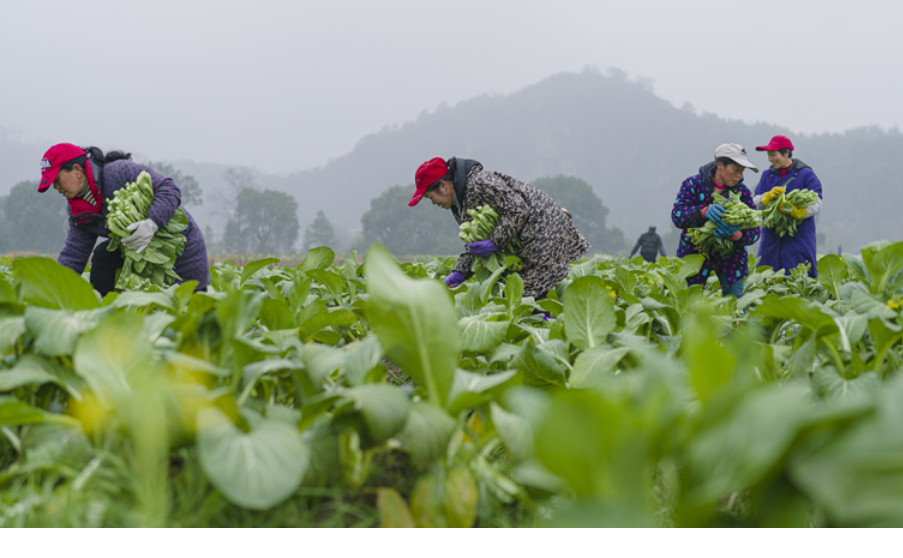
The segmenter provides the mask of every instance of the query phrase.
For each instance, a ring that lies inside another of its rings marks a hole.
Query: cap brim
[[[423,197],[425,192],[418,192],[412,197],[408,204],[409,208],[415,206],[421,201]]]
[[[733,161],[742,166],[750,169],[757,173],[759,172],[759,169],[752,164],[752,163],[745,159],[738,158],[732,157],[728,157]]]
[[[776,151],[780,149],[781,149],[781,147],[769,144],[769,145],[762,146],[758,146],[754,149],[757,151]]]
[[[57,177],[59,172],[59,168],[50,168],[46,172],[42,172],[42,176],[41,181],[38,188],[38,192],[42,193],[48,190],[52,186],[55,181]]]

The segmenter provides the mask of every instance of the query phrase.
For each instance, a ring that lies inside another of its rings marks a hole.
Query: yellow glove
[[[781,212],[787,214],[796,219],[801,220],[805,218],[807,212],[806,208],[802,207],[798,208],[793,204],[785,200],[784,203],[781,203],[778,208]]]
[[[768,192],[763,195],[761,200],[763,204],[768,204],[785,193],[785,187],[778,186],[773,188]]]

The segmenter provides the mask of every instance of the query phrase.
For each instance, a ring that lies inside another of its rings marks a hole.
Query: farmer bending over
[[[631,258],[640,249],[640,254],[643,259],[648,262],[654,263],[656,254],[660,253],[662,257],[666,257],[661,237],[656,232],[656,227],[650,226],[648,231],[640,236],[636,244],[630,254]]]
[[[822,211],[822,186],[813,169],[799,159],[792,159],[793,145],[789,138],[778,134],[772,138],[768,145],[755,147],[757,151],[767,151],[768,159],[772,166],[762,174],[756,190],[754,199],[758,209],[765,209],[767,205],[778,202],[782,194],[804,188],[818,194],[818,202],[807,207],[797,207],[785,202],[779,209],[800,221],[795,234],[782,237],[770,228],[764,227],[758,253],[760,260],[759,265],[771,266],[775,270],[794,270],[800,263],[809,264],[809,275],[813,278],[817,277],[815,216]]]
[[[42,176],[38,191],[43,193],[52,186],[67,199],[70,225],[65,245],[58,258],[59,263],[81,274],[94,250],[89,282],[103,296],[112,291],[116,282],[116,271],[125,264],[121,251],[108,252],[109,239],[94,247],[98,237],[109,238],[110,232],[106,225],[106,219],[109,212],[108,202],[112,200],[116,191],[135,181],[142,171],[148,172],[152,178],[154,198],[147,212],[148,218],[128,226],[133,230],[130,236],[123,239],[121,244],[139,253],[146,248],[157,231],[166,226],[180,204],[181,192],[172,179],[162,176],[149,167],[131,162],[131,154],[115,151],[105,154],[96,147],[81,148],[72,144],[65,143],[52,146],[45,154],[42,161]],[[185,281],[195,280],[199,282],[197,290],[206,289],[211,279],[203,234],[189,213],[185,211],[189,224],[183,234],[188,240],[183,252],[176,260],[174,271]]]
[[[467,244],[467,250],[459,256],[454,271],[443,281],[452,289],[472,275],[471,266],[474,256],[487,257],[517,236],[522,244],[516,255],[522,260],[523,268],[519,273],[524,282],[525,289],[524,296],[542,299],[551,288],[567,277],[569,265],[589,250],[590,245],[583,235],[576,229],[568,216],[548,194],[525,182],[498,172],[485,171],[480,163],[472,160],[451,158],[447,162],[437,157],[422,164],[415,173],[416,191],[408,206],[414,206],[425,196],[434,204],[451,211],[458,225],[472,220],[467,211],[487,204],[499,214],[499,220],[489,239]]]
[[[714,235],[732,240],[735,249],[724,258],[716,254],[708,255],[699,273],[687,279],[689,285],[704,284],[713,272],[719,279],[724,296],[733,295],[738,298],[742,296],[744,279],[750,274],[746,247],[756,242],[760,235],[760,228],[741,229],[720,220],[725,208],[714,203],[713,193],[728,197],[731,192],[739,192],[741,201],[751,208],[755,209],[752,195],[742,180],[745,167],[757,172],[757,168],[748,161],[744,148],[737,144],[722,144],[715,150],[715,161],[702,165],[699,174],[690,177],[683,182],[672,210],[672,222],[683,230],[677,252],[678,257],[701,253],[688,236],[687,229],[701,227],[709,220],[718,226]]]

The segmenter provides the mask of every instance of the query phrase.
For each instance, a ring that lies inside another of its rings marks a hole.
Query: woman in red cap
[[[758,253],[760,260],[759,265],[767,265],[776,270],[793,270],[800,264],[808,264],[810,277],[817,277],[816,252],[816,231],[813,217],[822,211],[822,185],[811,167],[800,160],[792,158],[794,147],[790,139],[782,135],[775,135],[767,145],[755,147],[757,151],[767,151],[768,159],[772,166],[763,173],[755,191],[754,201],[759,209],[763,209],[769,204],[780,198],[781,194],[798,189],[806,189],[816,192],[819,198],[816,204],[804,208],[791,207],[789,214],[800,221],[796,235],[781,237],[774,231],[764,226]]]
[[[548,194],[525,182],[498,172],[485,171],[480,163],[473,160],[452,158],[447,161],[437,157],[422,164],[415,173],[416,191],[408,206],[414,206],[425,196],[434,204],[451,211],[458,224],[472,220],[467,211],[487,204],[499,214],[498,223],[488,240],[470,243],[458,259],[454,270],[443,282],[453,288],[471,276],[471,265],[474,256],[487,257],[516,236],[521,240],[521,247],[517,254],[524,266],[520,273],[525,285],[524,295],[539,299],[567,276],[569,265],[589,250],[590,245],[583,235],[576,229],[568,216]]]
[[[69,202],[70,226],[65,245],[58,258],[59,263],[82,274],[93,251],[90,283],[103,296],[114,290],[116,272],[125,263],[120,251],[108,252],[109,239],[95,247],[98,237],[109,237],[110,231],[105,225],[109,209],[107,202],[113,198],[116,191],[135,181],[143,170],[150,174],[154,190],[154,199],[147,212],[147,219],[129,226],[132,234],[121,241],[125,246],[140,253],[147,247],[156,232],[167,224],[180,204],[181,192],[172,179],[159,174],[151,168],[131,161],[131,154],[115,151],[105,154],[96,147],[82,148],[72,144],[65,143],[52,146],[42,158],[42,176],[38,191],[43,193],[52,186]],[[187,210],[188,228],[181,233],[188,239],[182,254],[177,258],[174,271],[185,281],[198,280],[197,290],[205,289],[211,280],[203,234]]]

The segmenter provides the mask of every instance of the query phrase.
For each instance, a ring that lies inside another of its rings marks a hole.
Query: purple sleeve
[[[769,171],[763,171],[759,181],[755,190],[755,195],[759,196],[771,190],[771,188],[767,187],[766,182],[766,176]]]
[[[744,246],[748,246],[753,244],[759,240],[761,233],[761,228],[757,227],[755,228],[745,229],[741,230],[742,235],[741,238],[736,241],[737,244]],[[741,201],[751,208],[756,209],[752,196],[748,189],[744,186],[742,186],[741,195]]]
[[[811,169],[805,169],[806,171],[804,179],[804,183],[801,187],[815,192],[818,194],[819,198],[823,198],[823,193],[822,186],[820,181],[815,174]]]
[[[705,206],[705,195],[702,191],[701,186],[696,183],[691,179],[687,179],[682,185],[679,193],[672,209],[672,221],[676,227],[683,229],[699,227],[705,224],[705,219],[702,215],[702,211]]]
[[[142,171],[148,172],[151,177],[155,195],[147,214],[160,228],[164,227],[173,216],[181,201],[181,193],[179,188],[172,179],[159,174],[150,167],[126,160],[118,160],[105,166],[104,173],[105,189],[111,198],[114,192],[129,183],[135,182]]]
[[[70,224],[68,233],[65,244],[58,257],[58,263],[73,270],[78,274],[83,273],[96,243],[97,237],[89,232],[76,228]]]

